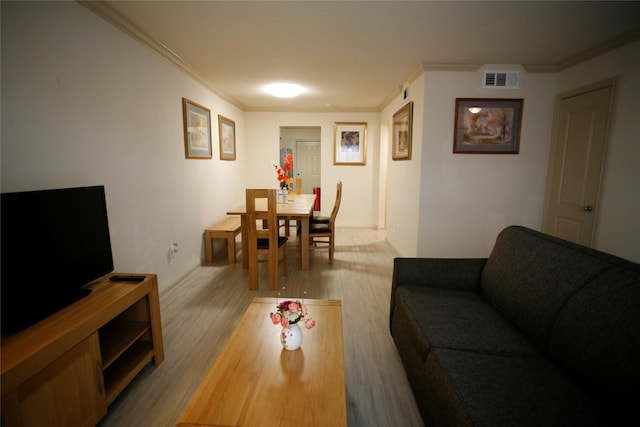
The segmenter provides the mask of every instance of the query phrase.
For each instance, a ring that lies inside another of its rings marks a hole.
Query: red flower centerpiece
[[[274,164],[275,170],[276,168],[277,178],[280,183],[280,187],[283,189],[288,189],[286,180],[290,179],[289,178],[288,174],[291,170],[292,166],[292,154],[289,152],[285,158],[285,162],[284,169],[278,165]]]

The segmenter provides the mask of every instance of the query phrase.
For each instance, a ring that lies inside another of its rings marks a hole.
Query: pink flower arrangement
[[[280,325],[284,327],[295,324],[303,320],[306,329],[310,329],[314,327],[316,323],[314,319],[307,318],[308,314],[308,310],[306,305],[298,300],[288,300],[280,303],[276,306],[276,312],[270,313],[270,318],[274,325]]]

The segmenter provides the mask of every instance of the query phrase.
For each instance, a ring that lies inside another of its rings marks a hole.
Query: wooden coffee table
[[[301,348],[295,351],[283,350],[279,340],[280,327],[272,324],[269,314],[275,310],[277,302],[276,298],[254,298],[180,419],[178,426],[287,426],[296,425],[308,427],[317,426],[347,426],[341,301],[305,299],[311,318],[316,319],[316,327],[310,330],[303,329],[303,342]]]

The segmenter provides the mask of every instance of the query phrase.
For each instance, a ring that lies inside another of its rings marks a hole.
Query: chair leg
[[[333,236],[330,237],[329,246],[329,261],[332,266],[334,263],[334,241]]]
[[[275,256],[269,256],[269,290],[278,290],[278,274],[279,272],[277,251]]]
[[[249,272],[249,290],[259,290],[258,277],[259,276],[258,267],[257,254],[250,250],[247,258],[249,258],[248,264]]]
[[[279,249],[276,245],[276,247],[270,247],[268,256],[269,274],[269,290],[278,290],[279,260]]]
[[[294,220],[286,219],[284,220],[285,236],[289,237],[290,235],[290,229],[291,227],[295,227],[297,233],[297,229],[299,224],[298,220]]]
[[[282,245],[283,255],[283,261],[282,259],[283,265],[283,275],[286,276],[287,276],[288,272],[287,271],[287,247],[286,243]]]

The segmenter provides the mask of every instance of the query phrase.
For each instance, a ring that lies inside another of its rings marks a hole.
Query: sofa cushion
[[[628,408],[635,408],[640,399],[640,272],[637,264],[632,264],[620,259],[617,266],[607,270],[570,298],[563,307],[552,329],[550,341],[550,357],[571,375],[579,379],[592,391],[599,394],[611,408],[612,412],[621,412]]]
[[[391,334],[398,349],[403,349],[399,353],[416,400],[419,404],[425,400],[427,383],[425,369],[427,356],[433,347],[446,347],[507,354],[520,354],[531,355],[538,354],[534,347],[510,325],[475,292],[471,291],[413,286],[403,286],[395,290],[395,306],[391,321]]]
[[[405,286],[413,286],[429,288],[441,288],[463,290],[477,290],[483,269],[487,258],[475,259],[411,258],[395,258],[393,271],[390,302],[390,323],[392,321],[396,304],[396,289]]]
[[[485,426],[589,426],[606,424],[606,420],[596,401],[575,383],[561,370],[547,359],[542,357],[530,357],[508,356],[442,349],[435,349],[429,353],[425,370],[427,384],[424,416],[426,425]]]
[[[547,352],[550,332],[556,318],[562,308],[574,293],[610,266],[608,261],[592,254],[583,247],[532,230],[517,226],[506,227],[499,235],[492,252],[486,264],[481,277],[480,291],[485,298],[509,320],[528,336],[541,350]]]
[[[498,354],[539,355],[535,347],[480,296],[476,292],[451,289],[405,286],[397,289],[396,294],[398,308],[409,320],[399,327],[407,328],[424,360],[429,348],[445,348]]]

